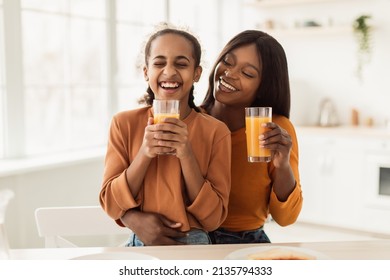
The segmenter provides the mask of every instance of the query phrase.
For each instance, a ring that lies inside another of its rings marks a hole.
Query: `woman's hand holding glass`
[[[287,132],[287,131],[275,123],[269,122],[262,125],[266,126],[270,130],[266,132],[262,135],[260,135],[260,145],[265,148],[270,149],[272,153],[272,160],[274,167],[278,168],[289,165],[290,155],[292,144],[291,136]]]

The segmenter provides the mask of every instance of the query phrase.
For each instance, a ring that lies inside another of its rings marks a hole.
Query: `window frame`
[[[21,17],[20,0],[3,0],[3,19],[4,57],[4,74],[4,109],[3,114],[4,144],[3,158],[12,158],[23,157],[25,154],[24,150],[25,146],[24,123],[24,110],[16,110],[16,108],[24,108],[22,59],[21,55],[22,51],[21,32]]]
[[[4,119],[3,112],[5,109],[4,103],[5,101],[5,90],[4,73],[3,64],[1,64],[0,67],[0,159],[3,158],[4,148],[4,144],[3,144],[5,139],[4,132],[5,134],[4,123]],[[5,57],[3,51],[3,43],[4,39],[3,34],[3,0],[0,0],[0,61],[4,61]]]

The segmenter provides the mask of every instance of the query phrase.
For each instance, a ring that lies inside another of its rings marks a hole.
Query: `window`
[[[147,85],[143,78],[142,69],[135,67],[141,63],[143,47],[148,33],[152,32],[155,24],[167,20],[181,27],[187,28],[197,36],[203,48],[208,50],[204,51],[202,60],[203,72],[201,80],[195,86],[195,103],[200,104],[203,99],[207,89],[207,78],[210,66],[208,62],[213,60],[218,50],[218,44],[220,40],[218,36],[218,17],[216,16],[218,9],[218,1],[209,1],[206,10],[203,1],[192,1],[170,0],[168,7],[165,0],[160,1],[152,0],[144,1],[135,7],[131,1],[125,0],[117,0],[116,10],[117,20],[116,25],[117,47],[117,64],[118,70],[117,83],[118,96],[117,103],[120,110],[131,108],[138,106],[138,100],[144,95]],[[153,9],[148,8],[153,5]],[[129,13],[130,9],[133,13]],[[153,21],[149,20],[153,17]]]
[[[116,13],[117,17],[115,29],[117,38],[117,73],[117,92],[118,90],[117,107],[118,110],[126,110],[130,108],[134,108],[139,106],[138,101],[145,93],[147,88],[147,84],[144,80],[142,69],[138,67],[140,64],[140,59],[142,59],[143,44],[147,37],[148,33],[152,32],[155,24],[166,20],[166,12],[165,14],[166,0],[147,0],[137,2],[137,5],[134,5],[133,1],[123,0],[116,0]],[[153,5],[153,9],[149,8]]]
[[[140,64],[143,44],[157,23],[168,20],[177,25],[186,26],[198,36],[203,48],[207,50],[203,55],[204,69],[201,81],[195,86],[195,101],[198,105],[203,99],[207,87],[208,61],[212,62],[219,48],[218,6],[219,0],[209,1],[205,9],[203,1],[153,0],[138,1],[120,0],[0,0],[0,158],[35,156],[60,152],[105,146],[111,117],[116,112],[135,108],[139,106],[138,101],[145,93],[147,87]]]
[[[23,65],[25,116],[26,155],[40,154],[50,152],[98,146],[105,142],[106,134],[102,126],[107,120],[107,108],[106,103],[108,91],[106,73],[107,50],[106,45],[106,23],[105,4],[104,0],[38,1],[22,0],[22,18]]]
[[[203,100],[208,87],[208,75],[213,62],[220,50],[218,45],[222,38],[219,38],[218,12],[221,7],[221,2],[217,1],[211,1],[207,3],[207,7],[206,9],[204,1],[192,1],[170,0],[169,20],[184,27],[188,27],[189,31],[193,31],[200,41],[203,50],[202,57],[202,62],[203,72],[200,81],[195,86],[194,96],[196,105],[200,105]]]

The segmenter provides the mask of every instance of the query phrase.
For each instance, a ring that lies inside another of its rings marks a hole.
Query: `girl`
[[[230,132],[223,123],[199,111],[193,102],[193,83],[199,80],[202,70],[200,65],[201,55],[201,48],[196,38],[187,32],[166,27],[150,37],[145,47],[145,57],[144,76],[149,85],[145,101],[149,106],[116,114],[113,118],[110,130],[102,188],[100,194],[100,203],[104,210],[121,225],[128,225],[124,216],[128,210],[135,209],[140,211],[153,213],[155,218],[162,222],[175,221],[169,225],[176,230],[173,238],[177,244],[206,244],[210,242],[207,232],[217,229],[226,217],[229,191],[230,191]],[[153,102],[154,98],[161,99],[180,99],[180,119],[167,118],[164,123],[153,124]],[[128,246],[137,246],[150,244],[149,240],[137,236],[137,230],[134,229]],[[174,150],[176,155],[158,155]]]

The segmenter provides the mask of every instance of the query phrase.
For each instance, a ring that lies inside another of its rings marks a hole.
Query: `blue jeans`
[[[225,229],[221,228],[209,233],[211,239],[213,244],[232,244],[255,243],[272,243],[264,231],[262,226],[261,228],[255,230],[235,232],[232,232]]]
[[[202,230],[198,229],[193,229],[188,232],[188,236],[179,238],[174,238],[175,240],[189,245],[190,244],[194,245],[199,244],[211,244],[211,241],[209,236],[208,233]],[[144,243],[140,240],[136,234],[132,233],[126,246],[129,247],[145,246]]]

